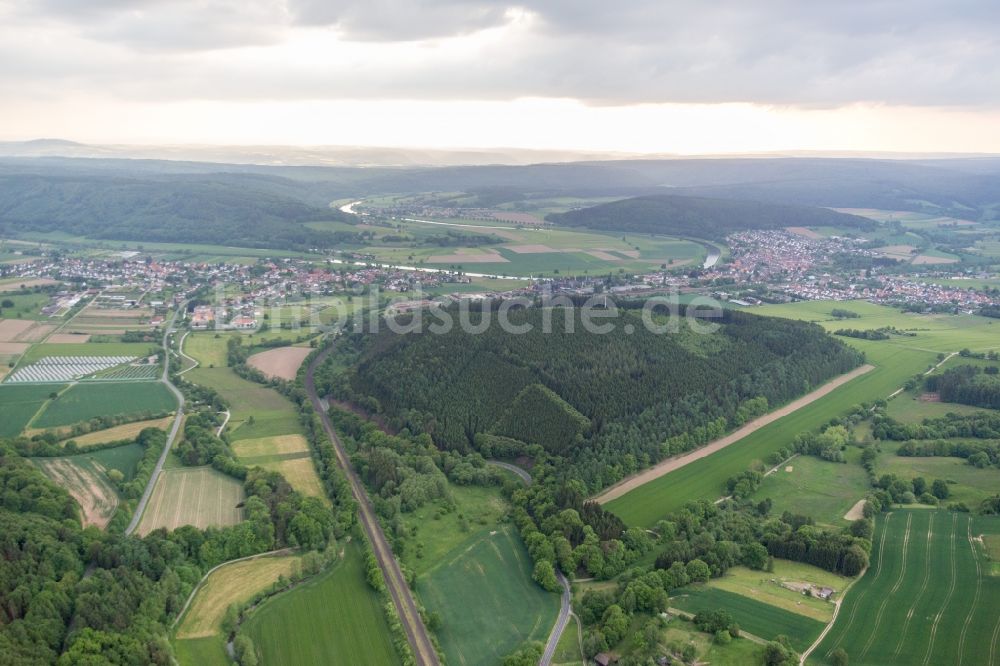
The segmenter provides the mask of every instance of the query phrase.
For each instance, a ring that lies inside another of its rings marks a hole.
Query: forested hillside
[[[560,225],[636,233],[649,233],[719,239],[735,232],[751,229],[773,229],[791,226],[833,226],[866,229],[874,228],[874,222],[865,218],[820,208],[759,202],[664,195],[637,197],[558,214],[550,214],[546,219]]]
[[[296,184],[279,178],[211,176],[197,177],[184,176],[131,178],[87,175],[12,175],[0,175],[0,235],[14,235],[27,231],[50,232],[55,231],[101,239],[159,242],[181,242],[235,246],[302,250],[315,247],[325,247],[351,239],[352,233],[337,234],[313,230],[302,224],[311,220],[355,219],[329,207],[317,207],[292,196]]]
[[[518,441],[538,444],[572,462],[572,474],[595,490],[665,457],[700,446],[772,407],[787,402],[832,377],[858,366],[862,357],[815,325],[727,311],[717,333],[700,335],[682,325],[680,332],[661,334],[645,329],[637,312],[624,310],[616,331],[602,336],[583,330],[579,311],[530,309],[510,312],[513,324],[531,324],[533,331],[520,335],[506,333],[496,324],[479,334],[464,333],[456,326],[447,334],[418,333],[399,335],[387,330],[373,336],[355,335],[345,343],[362,349],[352,372],[325,378],[331,392],[382,413],[397,427],[431,434],[437,446],[462,451],[487,444],[509,449]],[[543,318],[552,315],[552,333],[542,332]],[[621,332],[627,323],[635,326],[632,335]]]

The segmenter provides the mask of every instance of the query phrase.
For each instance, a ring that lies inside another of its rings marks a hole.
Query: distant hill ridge
[[[558,225],[636,233],[650,233],[716,239],[721,239],[732,233],[753,229],[775,229],[793,226],[822,226],[845,227],[863,230],[874,229],[875,223],[867,218],[841,213],[823,208],[752,201],[668,195],[651,195],[631,198],[558,214],[549,214],[546,219]]]

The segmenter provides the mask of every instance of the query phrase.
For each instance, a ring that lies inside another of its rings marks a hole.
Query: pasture
[[[525,641],[532,640],[545,642],[558,612],[560,595],[546,592],[531,580],[532,562],[513,525],[504,525],[495,530],[483,531],[442,558],[433,569],[418,578],[416,589],[422,603],[430,610],[439,613],[442,619],[442,626],[436,633],[448,663],[470,666],[495,664]]]
[[[991,576],[980,534],[1000,534],[1000,518],[930,510],[892,511],[878,518],[870,568],[846,596],[835,624],[810,659],[822,664],[832,650],[839,648],[846,650],[851,664],[981,664],[985,666],[1000,664],[1000,578]]]
[[[410,535],[399,555],[402,562],[420,576],[436,566],[480,532],[499,529],[510,508],[495,488],[449,485],[449,494],[455,505],[454,510],[447,509],[446,502],[440,500],[426,504],[414,511],[401,514],[402,519]]]
[[[710,580],[706,586],[715,588],[743,596],[826,623],[832,618],[834,607],[832,602],[804,594],[803,590],[828,587],[834,591],[834,599],[839,598],[853,579],[847,578],[810,565],[781,559],[773,559],[773,571],[758,571],[739,566],[729,569],[724,576]]]
[[[771,640],[779,635],[786,635],[795,649],[801,651],[808,647],[819,635],[825,626],[825,622],[747,596],[704,584],[697,584],[675,591],[671,598],[671,606],[687,612],[711,611],[723,608],[731,613],[734,619],[742,629],[761,638]]]
[[[298,555],[280,555],[251,559],[224,565],[212,572],[200,586],[177,628],[176,637],[181,640],[221,635],[221,624],[228,607],[233,604],[241,604],[252,598],[257,592],[268,588],[281,576],[288,577],[301,559]]]
[[[867,474],[860,464],[861,449],[851,447],[845,453],[847,463],[837,463],[826,461],[814,456],[799,455],[765,478],[753,498],[755,502],[769,497],[773,502],[772,515],[780,515],[785,511],[812,517],[821,525],[834,528],[845,527],[848,523],[843,517],[857,501],[861,499],[871,490]]]
[[[897,396],[888,403],[887,410],[888,416],[905,423],[919,423],[926,419],[940,418],[950,413],[962,415],[981,413],[983,409],[961,404],[920,400],[920,391],[915,392],[907,391]],[[944,368],[952,367],[954,360],[946,364]]]
[[[50,393],[62,391],[66,386],[40,385],[10,385],[2,384],[0,388],[0,437],[16,437],[27,426],[48,400]]]
[[[161,527],[171,530],[184,525],[192,525],[199,528],[234,525],[242,520],[242,509],[237,507],[246,499],[240,482],[208,467],[164,469],[157,481],[148,505],[138,526],[137,531],[141,536]]]
[[[260,664],[326,665],[332,663],[355,664],[399,664],[399,659],[389,638],[389,630],[378,595],[366,584],[359,546],[352,543],[345,548],[345,556],[331,571],[267,601],[251,615],[244,625],[244,631],[252,638]]]
[[[943,479],[949,483],[950,497],[943,503],[964,502],[971,508],[978,506],[983,500],[996,495],[1000,489],[1000,471],[995,468],[987,468],[981,469],[969,464],[965,459],[952,457],[909,457],[893,455],[891,451],[879,457],[877,467],[878,474],[891,473],[905,479],[923,477],[930,483],[935,479]]]
[[[44,410],[31,425],[40,428],[48,428],[66,426],[86,421],[99,416],[116,416],[154,414],[173,411],[177,408],[176,398],[165,385],[159,382],[143,382],[139,383],[80,383],[72,386],[47,405]]]

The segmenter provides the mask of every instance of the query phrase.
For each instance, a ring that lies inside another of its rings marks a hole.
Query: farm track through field
[[[872,586],[878,580],[882,572],[886,537],[888,530],[888,525],[892,517],[893,513],[886,514],[885,523],[880,541],[878,557],[874,576],[872,580]],[[837,640],[832,647],[831,650],[838,648],[852,625],[853,626],[860,603],[865,597],[871,586],[868,586],[855,601],[844,632]]]
[[[899,640],[894,651],[894,657],[898,655],[904,643],[915,609],[921,600],[928,586],[931,570],[930,564],[931,554],[931,546],[933,534],[933,526],[935,514],[931,514],[929,521],[925,550],[926,550],[924,566],[924,576],[923,580],[913,604],[907,614]]]
[[[412,649],[417,666],[439,666],[440,660],[417,608],[415,601],[375,514],[367,493],[352,465],[348,456],[317,393],[314,378],[315,370],[328,356],[333,347],[329,347],[310,362],[305,375],[305,388],[315,411],[319,415],[325,431],[334,448],[338,462],[349,482],[358,505],[358,516],[371,544],[402,626]]]
[[[871,629],[871,634],[862,651],[862,658],[867,654],[878,633],[878,629],[882,621],[887,604],[897,592],[905,577],[907,566],[907,561],[906,557],[908,548],[913,515],[911,512],[907,517],[907,522],[903,540],[903,553],[900,570],[899,574],[892,588],[882,601],[879,607],[873,627]]]
[[[999,616],[993,632],[990,645],[990,649],[989,664],[997,663],[996,657],[998,642],[1000,642],[1000,618]]]
[[[940,622],[949,604],[954,593],[957,579],[956,564],[956,551],[955,530],[957,522],[957,514],[952,514],[952,527],[950,537],[950,577],[949,588],[944,601],[937,613],[931,627],[930,634],[930,640],[922,665],[927,666],[930,662],[937,633]]]
[[[958,649],[958,663],[962,665],[966,640],[969,628],[979,602],[980,595],[982,590],[982,572],[978,554],[971,530],[971,520],[967,520],[967,537],[975,565],[976,577],[976,590],[973,599],[972,605],[965,619],[960,637]]]

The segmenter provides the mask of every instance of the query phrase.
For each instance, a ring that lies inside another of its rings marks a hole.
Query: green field
[[[14,437],[20,434],[39,410],[46,402],[50,393],[62,391],[66,385],[30,385],[0,384],[0,430],[0,437]]]
[[[513,526],[505,525],[495,530],[481,532],[472,540],[453,550],[426,574],[418,578],[416,589],[422,603],[430,610],[439,613],[442,619],[442,627],[436,632],[448,663],[468,666],[494,664],[527,640],[545,641],[558,614],[559,596],[543,590],[531,580],[532,562]]]
[[[347,545],[344,559],[329,572],[288,592],[269,600],[253,613],[244,626],[244,631],[252,638],[261,664],[286,664],[290,666],[318,665],[334,663],[353,664],[396,664],[399,660],[389,639],[389,630],[377,595],[365,582],[360,551],[356,544]]]
[[[232,662],[226,652],[224,642],[217,637],[208,637],[191,639],[174,640],[173,644],[178,663],[182,666],[231,666]]]
[[[11,300],[15,306],[2,309],[3,318],[10,319],[43,320],[48,321],[50,317],[41,314],[41,308],[46,305],[52,300],[49,294],[32,292],[23,294],[11,293],[2,293],[2,300]],[[51,321],[62,321],[57,318]]]
[[[478,539],[483,531],[497,530],[508,514],[509,506],[496,489],[473,486],[460,486],[449,484],[448,493],[455,506],[455,510],[448,510],[444,500],[427,503],[414,511],[401,514],[401,518],[411,537],[407,539],[403,548],[397,548],[397,554],[403,563],[419,576],[440,564],[453,551],[463,549],[472,540]]]
[[[695,585],[676,591],[671,597],[671,606],[692,613],[722,609],[729,611],[741,629],[769,641],[779,635],[787,635],[793,647],[800,651],[809,646],[823,630],[825,624],[815,619],[780,608],[776,606],[758,601],[749,597],[706,585]]]
[[[924,477],[929,484],[935,479],[942,479],[948,481],[951,495],[944,503],[964,502],[971,508],[977,507],[983,500],[996,495],[1000,490],[1000,470],[990,467],[981,469],[969,464],[965,459],[952,457],[918,457],[896,456],[890,453],[879,456],[877,470],[878,475],[890,473],[906,479]]]
[[[131,383],[82,383],[72,386],[55,400],[51,402],[32,424],[34,427],[45,428],[67,426],[101,416],[113,416],[174,411],[177,406],[176,398],[165,385],[159,382],[147,382]],[[51,391],[53,387],[46,387]]]
[[[764,479],[753,498],[756,502],[768,497],[773,501],[772,515],[780,515],[785,511],[812,517],[821,525],[839,528],[849,524],[843,517],[858,500],[862,499],[871,490],[867,474],[860,464],[861,449],[851,447],[845,453],[848,463],[837,463],[826,461],[814,456],[799,455]]]
[[[887,415],[899,421],[907,423],[919,423],[926,419],[930,419],[942,417],[950,413],[965,415],[980,413],[985,410],[971,406],[953,403],[921,401],[918,394],[914,392],[904,392],[891,400],[888,404]],[[955,362],[950,362],[945,368],[951,367]]]
[[[116,469],[122,472],[126,480],[131,480],[135,475],[137,466],[145,451],[141,445],[133,443],[74,456],[69,456],[65,459],[74,460],[87,460],[98,464],[106,469]]]
[[[990,575],[983,546],[977,539],[979,534],[1000,534],[1000,518],[927,510],[893,511],[878,519],[870,569],[846,596],[834,627],[811,657],[811,662],[822,663],[833,649],[842,648],[847,652],[851,664],[978,664],[986,666],[1000,663],[1000,578]]]
[[[916,337],[898,336],[886,341],[844,340],[867,354],[867,359],[876,369],[840,387],[825,397],[757,431],[729,447],[650,482],[605,505],[629,524],[651,527],[655,522],[691,499],[714,499],[722,496],[724,481],[781,447],[788,446],[797,434],[816,429],[860,403],[888,397],[911,377],[928,369],[937,359],[938,353],[947,353],[967,347],[974,351],[997,348],[1000,329],[994,329],[994,320],[981,317],[961,315],[913,315],[865,302],[806,301],[792,304],[759,307],[752,311],[757,314],[787,317],[817,322],[829,330],[845,327],[844,322],[834,319],[830,313],[833,308],[849,309],[860,314],[860,318],[850,320],[850,327],[864,329],[892,326],[917,332]]]

